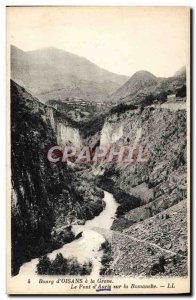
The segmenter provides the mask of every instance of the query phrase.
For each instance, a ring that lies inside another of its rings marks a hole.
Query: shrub
[[[162,255],[159,259],[159,263],[154,264],[151,268],[150,271],[150,275],[154,275],[153,276],[159,273],[163,273],[165,272],[165,268],[164,267],[166,263],[165,257],[163,256]]]

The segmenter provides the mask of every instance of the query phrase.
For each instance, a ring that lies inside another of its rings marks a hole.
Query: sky
[[[130,76],[137,71],[142,70],[147,70],[160,77],[172,76],[176,71],[188,62],[187,58],[189,51],[189,9],[180,7],[98,7],[9,7],[7,10],[7,43],[14,45],[25,51],[48,47],[56,47],[78,55],[85,57],[99,66],[115,73],[122,74]]]

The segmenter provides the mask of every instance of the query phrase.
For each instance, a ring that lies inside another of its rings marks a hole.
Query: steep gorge
[[[64,235],[64,242],[68,242],[74,239],[69,227],[70,220],[85,220],[90,219],[101,212],[104,206],[102,199],[104,194],[100,189],[96,188],[92,181],[85,182],[85,189],[81,187],[83,179],[79,177],[75,178],[68,166],[64,163],[52,164],[47,159],[47,152],[50,147],[56,145],[60,141],[64,132],[68,133],[66,142],[78,142],[78,134],[77,132],[67,120],[64,126],[56,120],[52,110],[35,99],[21,87],[15,83],[11,81],[11,168],[12,174],[11,178],[12,190],[12,274],[16,275],[21,264],[33,257],[39,256],[49,251],[54,248],[58,248],[62,244],[57,241],[52,240],[51,234],[52,228],[58,226],[62,223],[67,224],[68,228]],[[89,191],[88,196],[85,190]]]
[[[165,109],[160,107],[146,107],[142,109],[128,105],[125,110],[118,110],[118,107],[106,113],[99,118],[79,124],[58,111],[39,102],[18,85],[12,82],[11,86],[12,152],[12,176],[13,198],[12,204],[13,214],[12,227],[13,263],[14,267],[13,274],[16,274],[21,263],[33,257],[39,256],[50,251],[52,247],[57,249],[60,245],[52,244],[51,231],[56,227],[93,218],[101,212],[104,206],[102,188],[112,193],[119,204],[112,228],[115,232],[121,233],[122,245],[127,246],[127,240],[122,234],[132,235],[132,227],[136,238],[138,233],[137,224],[149,222],[151,230],[155,233],[158,224],[160,228],[165,226],[165,219],[161,220],[160,214],[164,215],[167,210],[170,220],[167,241],[172,241],[174,229],[174,222],[180,218],[182,213],[178,206],[186,199],[186,111]],[[137,147],[141,145],[145,150],[147,162],[138,162],[136,158],[132,163],[118,162],[114,161],[109,163],[104,160],[98,167],[93,164],[79,168],[70,169],[65,163],[51,164],[46,158],[46,154],[49,147],[60,144],[69,144],[77,146],[88,145],[92,148],[98,145],[111,146],[116,143],[120,146],[129,145]],[[119,255],[119,260],[112,264],[118,275],[123,275],[127,260]],[[185,253],[186,236],[184,234],[180,244],[172,244],[171,249]],[[119,250],[116,240],[120,238],[114,234],[111,244],[114,257]],[[153,263],[161,253],[157,252],[154,258],[150,256],[143,257],[147,265]],[[69,231],[64,242],[70,241],[74,238]],[[135,273],[135,269],[131,267],[126,272]],[[151,237],[159,245],[162,241],[156,241],[155,234]],[[35,247],[42,242],[42,250]],[[135,252],[141,253],[134,244]],[[93,172],[101,167],[102,172]],[[175,275],[175,269],[173,265],[171,270]],[[186,269],[184,261],[181,267]],[[159,217],[159,222],[153,220]],[[179,227],[174,230],[181,231]],[[148,272],[147,266],[144,272]],[[186,222],[182,225],[186,227]]]

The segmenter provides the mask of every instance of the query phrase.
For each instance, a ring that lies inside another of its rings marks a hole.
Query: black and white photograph
[[[7,294],[90,294],[94,295],[151,294],[171,294],[190,293],[190,8],[181,6],[171,7],[73,7],[22,6],[6,8],[7,20],[7,116],[8,124],[7,167]]]

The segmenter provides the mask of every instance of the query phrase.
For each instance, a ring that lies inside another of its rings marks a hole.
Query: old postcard
[[[186,7],[33,7],[7,7],[7,294],[90,294],[94,295],[127,294],[175,294],[190,293],[190,106],[190,9]]]

